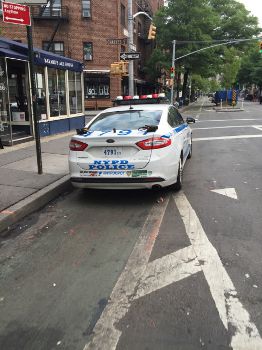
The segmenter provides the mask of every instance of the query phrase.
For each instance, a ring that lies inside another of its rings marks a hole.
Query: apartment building
[[[110,106],[112,99],[121,94],[128,94],[128,77],[110,75],[110,64],[119,61],[120,52],[127,52],[128,22],[128,0],[49,0],[46,5],[40,5],[32,6],[33,30],[34,46],[84,63],[84,95],[86,108],[101,108]],[[134,42],[137,52],[141,52],[141,59],[135,61],[134,66],[135,92],[139,94],[153,92],[156,87],[148,82],[143,69],[146,61],[150,55],[154,46],[154,42],[147,39],[150,21],[145,15],[139,15],[134,20]],[[163,5],[164,0],[133,0],[133,14],[144,12],[153,17],[154,13]],[[26,43],[26,30],[23,26],[11,25],[1,22],[1,36],[10,39]]]

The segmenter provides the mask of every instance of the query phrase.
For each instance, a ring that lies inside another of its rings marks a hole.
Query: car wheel
[[[189,160],[192,156],[192,135],[191,138],[190,149],[187,157]]]
[[[172,186],[175,191],[177,191],[181,190],[182,186],[182,177],[183,173],[182,164],[182,158],[180,158],[178,168],[177,180],[176,183],[172,184],[174,185]]]

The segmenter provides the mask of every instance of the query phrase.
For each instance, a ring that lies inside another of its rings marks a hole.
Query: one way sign
[[[122,53],[120,53],[120,60],[131,60],[140,59],[140,53],[136,52],[135,53],[133,52],[129,52],[131,53],[127,52],[126,53],[124,52]]]

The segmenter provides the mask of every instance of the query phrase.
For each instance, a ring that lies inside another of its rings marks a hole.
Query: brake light
[[[137,142],[136,145],[142,149],[144,150],[157,149],[163,148],[168,146],[171,145],[171,139],[164,138],[160,137],[154,137],[156,138],[152,138]]]
[[[87,144],[77,140],[72,139],[70,142],[69,147],[71,151],[82,151],[89,145]]]

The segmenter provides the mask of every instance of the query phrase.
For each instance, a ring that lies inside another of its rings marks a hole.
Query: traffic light
[[[128,75],[128,66],[129,62],[125,61],[121,61],[119,62],[115,62],[110,65],[110,73],[113,75]]]
[[[112,63],[110,66],[110,73],[113,75],[119,75],[121,74],[121,70],[120,63],[118,62],[114,62],[116,63]]]
[[[260,53],[262,53],[262,41],[260,41],[259,45],[260,49]]]
[[[128,75],[128,70],[129,62],[127,61],[123,61],[119,62],[121,70],[121,75],[125,75],[124,76]]]
[[[171,78],[174,78],[175,74],[175,67],[172,66],[170,69],[170,74]]]
[[[156,36],[156,27],[152,24],[151,23],[149,30],[148,39],[150,40],[154,40]]]

